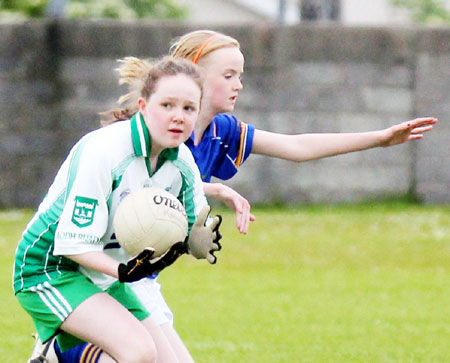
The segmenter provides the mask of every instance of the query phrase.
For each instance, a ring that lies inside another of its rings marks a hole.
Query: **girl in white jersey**
[[[117,246],[112,225],[114,213],[121,200],[129,193],[140,188],[154,186],[163,187],[181,200],[185,207],[191,229],[202,207],[206,205],[199,173],[189,150],[182,144],[192,132],[199,110],[202,91],[200,77],[194,65],[187,61],[164,59],[150,68],[138,99],[138,111],[130,119],[92,132],[83,137],[73,148],[58,172],[53,183],[35,215],[28,225],[17,248],[13,278],[14,291],[20,303],[32,317],[41,340],[45,342],[57,334],[60,348],[65,350],[84,340],[95,344],[91,357],[91,362],[111,362],[115,361],[148,362],[162,361],[177,362],[177,357],[160,328],[149,316],[148,312],[125,282],[132,282],[153,275],[172,263],[189,248],[183,241],[178,242],[160,259],[152,259],[152,251],[148,249],[133,259]],[[209,246],[207,254],[218,246]],[[194,245],[190,250],[198,251]]]

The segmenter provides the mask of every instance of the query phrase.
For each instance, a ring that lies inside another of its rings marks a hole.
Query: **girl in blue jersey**
[[[433,118],[424,118],[407,121],[383,130],[359,133],[283,135],[256,129],[253,125],[242,122],[228,113],[233,111],[239,92],[242,88],[241,78],[244,68],[244,57],[236,40],[223,34],[208,30],[191,32],[179,38],[171,47],[170,53],[175,58],[188,59],[199,66],[203,81],[203,93],[199,116],[192,134],[185,143],[191,151],[200,171],[206,195],[223,201],[236,212],[236,225],[241,233],[247,233],[250,221],[255,219],[250,212],[250,203],[233,189],[221,183],[210,183],[212,176],[224,180],[230,179],[237,173],[238,169],[251,153],[265,155],[299,162],[366,149],[377,146],[389,146],[420,138],[438,121]],[[172,323],[172,315],[164,301],[157,281],[153,280],[151,285],[148,279],[139,282],[140,285],[146,284],[146,290],[153,298],[146,307],[151,311],[164,310],[169,319],[160,323],[162,327],[169,330]],[[124,106],[133,107],[136,91],[139,87],[138,79],[126,78],[123,72],[120,83],[128,84],[130,92],[119,100]]]
[[[420,138],[424,132],[429,131],[437,120],[433,118],[423,118],[401,123],[384,130],[360,133],[283,135],[256,129],[253,125],[242,122],[228,113],[233,111],[239,92],[242,88],[241,78],[244,68],[244,57],[236,40],[223,34],[208,30],[191,32],[179,38],[171,47],[170,53],[175,58],[188,59],[199,66],[203,81],[203,93],[199,116],[192,134],[185,143],[190,149],[199,168],[204,184],[204,189],[207,196],[219,199],[236,211],[236,226],[242,234],[248,232],[249,222],[255,219],[250,212],[250,203],[237,192],[222,183],[210,183],[212,176],[225,181],[237,173],[238,169],[251,153],[265,155],[299,162],[366,149],[377,146],[389,146]],[[150,283],[146,280],[138,283],[147,284],[146,291],[151,291],[155,303],[146,305],[151,311],[159,310],[158,306],[165,306],[166,315],[170,315],[170,320],[161,323],[164,328],[172,325],[172,316],[164,301],[157,281],[152,281],[153,287],[149,288]],[[136,90],[139,86],[138,79],[128,78],[122,73],[120,83],[129,85],[129,93],[118,100],[126,106],[133,107]]]
[[[212,176],[225,181],[234,176],[240,166],[251,153],[263,155],[299,162],[327,157],[382,146],[391,146],[422,138],[424,132],[430,131],[437,120],[433,118],[420,118],[400,123],[386,129],[371,132],[349,133],[287,135],[255,129],[253,125],[244,123],[228,113],[233,111],[239,93],[243,88],[241,77],[244,71],[244,58],[237,40],[229,36],[211,30],[201,30],[188,33],[180,37],[170,48],[171,55],[177,58],[186,58],[199,65],[204,80],[201,110],[193,133],[186,143],[192,152],[205,182],[209,182]],[[217,198],[235,209],[237,227],[243,233],[247,232],[249,223],[253,218],[248,201],[226,185],[219,183],[205,183],[204,186],[207,196]]]
[[[84,340],[94,344],[82,359],[91,362],[178,362],[177,357],[160,328],[126,282],[133,282],[155,274],[171,264],[188,249],[184,241],[177,242],[162,258],[151,259],[153,252],[150,248],[133,258],[125,253],[122,248],[107,249],[115,241],[112,223],[115,210],[123,197],[134,190],[150,186],[167,188],[183,202],[192,229],[200,208],[206,204],[199,173],[191,154],[183,143],[192,132],[199,110],[202,91],[200,76],[196,67],[189,61],[165,59],[150,67],[137,100],[137,112],[129,119],[87,134],[74,146],[59,170],[53,183],[35,215],[28,225],[17,248],[13,278],[14,291],[20,303],[33,319],[40,338],[44,343],[57,334],[61,348],[69,348]]]

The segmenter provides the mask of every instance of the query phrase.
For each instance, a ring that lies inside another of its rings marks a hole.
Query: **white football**
[[[129,254],[133,256],[137,255],[147,247],[151,247],[155,249],[154,257],[160,256],[164,253],[174,244],[180,241],[184,241],[188,231],[188,225],[186,213],[184,207],[176,197],[164,190],[159,188],[144,188],[132,192],[122,200],[117,209],[113,221],[116,237],[119,243],[125,250]]]

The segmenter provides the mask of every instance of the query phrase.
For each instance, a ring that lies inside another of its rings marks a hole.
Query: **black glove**
[[[187,241],[188,247],[188,252],[197,259],[202,259],[206,258],[209,263],[214,264],[217,260],[213,253],[220,250],[221,248],[219,241],[222,237],[219,231],[219,228],[223,218],[219,215],[215,216],[210,224],[206,226],[210,210],[210,208],[207,204],[202,210],[192,228]]]
[[[133,282],[152,275],[161,271],[172,264],[183,254],[187,252],[186,244],[182,242],[177,242],[165,253],[159,257],[151,259],[155,251],[150,247],[147,248],[135,257],[131,259],[126,264],[120,263],[118,269],[119,282]]]

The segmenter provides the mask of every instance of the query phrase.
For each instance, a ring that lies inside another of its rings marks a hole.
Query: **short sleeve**
[[[103,251],[101,239],[107,229],[109,216],[107,200],[111,192],[112,180],[109,164],[107,160],[107,153],[100,152],[93,139],[83,139],[76,145],[70,161],[63,210],[56,230],[54,255],[68,255],[94,251]]]
[[[222,157],[216,162],[211,175],[223,180],[227,180],[236,174],[239,168],[249,156],[252,150],[253,139],[255,127],[242,121],[231,115],[223,114],[216,116],[215,123],[217,130],[217,135],[222,139]]]

